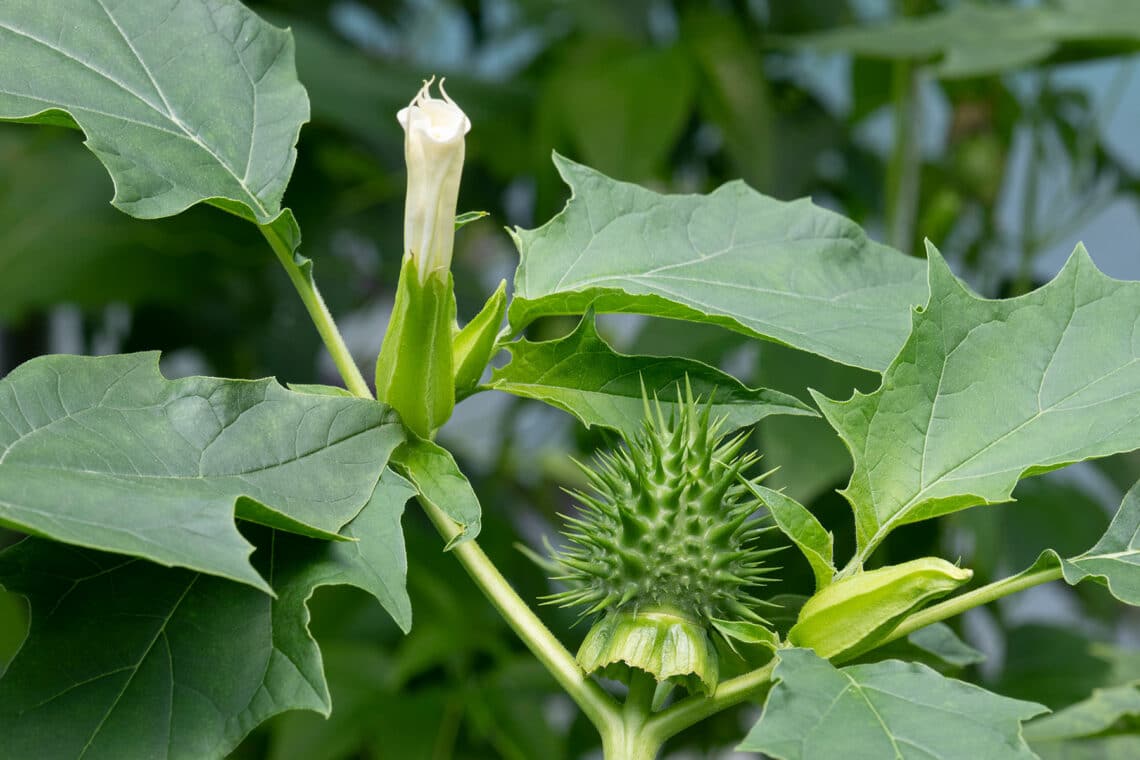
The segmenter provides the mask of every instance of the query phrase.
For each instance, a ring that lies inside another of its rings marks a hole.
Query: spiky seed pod
[[[749,517],[762,505],[742,483],[742,473],[757,461],[754,452],[741,453],[746,435],[727,438],[721,430],[724,420],[711,420],[711,405],[697,403],[690,389],[678,396],[677,412],[666,418],[658,403],[653,411],[647,401],[645,428],[617,451],[599,456],[593,467],[581,465],[594,493],[571,492],[582,507],[578,516],[565,518],[568,546],[553,557],[563,571],[557,578],[568,588],[548,598],[553,602],[581,608],[583,615],[606,613],[588,634],[577,659],[586,671],[607,670],[607,674],[621,676],[614,664],[637,667],[654,674],[660,680],[675,680],[710,691],[715,687],[718,667],[710,636],[716,631],[739,630],[739,623],[758,628],[766,624],[758,610],[767,605],[755,593],[772,575],[764,559],[775,550],[757,549],[754,539],[771,528]]]

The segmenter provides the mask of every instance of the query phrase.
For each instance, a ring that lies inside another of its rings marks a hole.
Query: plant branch
[[[621,719],[618,704],[581,670],[574,658],[517,593],[473,539],[455,546],[451,550],[475,583],[524,643],[602,733]],[[437,507],[422,498],[420,503],[442,537],[449,543],[459,535],[461,528]]]
[[[914,64],[908,61],[899,61],[892,65],[892,92],[894,103],[894,146],[888,162],[886,181],[886,212],[888,243],[893,247],[912,256],[918,203],[921,161],[920,146],[918,139],[920,112],[918,101],[918,79]]]
[[[1063,575],[1061,567],[1027,571],[989,584],[969,592],[934,605],[918,612],[903,620],[879,645],[882,645],[906,636],[915,631],[932,624],[958,615],[968,610],[1031,587],[1060,579]]]
[[[303,272],[295,260],[292,249],[269,224],[258,226],[294,285],[349,391],[362,398],[373,398],[373,394],[350,353],[327,306],[316,287],[315,282]]]
[[[665,740],[708,717],[754,697],[761,697],[771,685],[771,677],[778,660],[774,657],[766,665],[720,683],[712,696],[694,695],[678,702],[652,717],[645,725],[646,732]]]

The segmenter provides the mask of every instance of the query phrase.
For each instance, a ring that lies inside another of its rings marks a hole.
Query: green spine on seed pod
[[[766,557],[779,549],[758,549],[755,541],[772,527],[751,517],[762,505],[744,485],[744,471],[757,461],[755,453],[741,453],[746,434],[727,438],[720,429],[723,421],[710,419],[711,405],[697,403],[690,389],[678,394],[677,412],[667,419],[658,403],[654,414],[647,400],[645,428],[617,451],[599,456],[594,467],[582,466],[594,493],[572,492],[582,508],[576,517],[566,517],[568,546],[553,556],[562,573],[555,578],[568,586],[548,601],[580,608],[583,615],[601,614],[578,652],[578,662],[586,671],[620,675],[623,667],[638,667],[657,677],[710,693],[715,687],[719,668],[712,636],[731,636],[736,623],[749,623],[752,631],[767,624],[758,611],[768,605],[755,592],[772,579]]]

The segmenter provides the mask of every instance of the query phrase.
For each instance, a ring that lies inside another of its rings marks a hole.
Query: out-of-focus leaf
[[[1094,688],[1102,685],[1110,672],[1110,664],[1095,654],[1090,641],[1078,631],[1039,624],[1027,624],[1012,629],[1006,634],[1004,666],[1000,678],[991,686],[997,691],[1012,697],[1038,701],[1054,710],[1084,699]]]
[[[684,41],[695,61],[701,77],[697,100],[707,120],[719,127],[736,173],[753,187],[769,191],[773,183],[774,122],[775,112],[759,49],[736,18],[716,11],[702,10],[683,15],[680,27]]]
[[[900,18],[884,24],[836,29],[792,39],[789,43],[823,51],[847,52],[870,57],[938,62],[936,72],[945,77],[984,76],[1004,72],[1051,58],[1058,53],[1064,59],[1067,45],[1084,58],[1090,54],[1113,55],[1140,49],[1140,6],[1130,0],[1058,0],[1053,3],[1026,6],[1006,4],[956,3],[944,11],[914,18]]]
[[[1020,298],[989,301],[976,296],[957,280],[934,247],[928,245],[931,303],[915,315],[910,338],[884,376],[880,390],[839,403],[814,393],[827,420],[838,430],[855,459],[855,470],[844,494],[854,509],[860,561],[895,527],[979,505],[1006,502],[1019,478],[1078,462],[1140,447],[1140,343],[1136,343],[1134,325],[1140,317],[1140,283],[1116,281],[1102,274],[1080,246],[1053,282]]]
[[[695,76],[684,50],[678,47],[654,49],[630,48],[624,45],[606,45],[591,49],[581,49],[545,82],[540,117],[548,123],[557,123],[586,162],[608,173],[631,180],[649,179],[661,171],[689,117],[695,92]]]
[[[1020,722],[1046,711],[1043,706],[999,696],[971,684],[947,678],[922,665],[892,661],[836,668],[807,649],[782,650],[774,675],[777,683],[770,693],[760,720],[741,744],[739,749],[760,752],[781,760],[831,760],[838,757],[895,758],[902,760],[998,760],[1011,759],[1030,760],[1034,756],[1022,738]]]
[[[1134,760],[1140,756],[1140,736],[1132,735],[1117,735],[1100,737],[1053,742],[1033,743],[1032,748],[1042,760]]]
[[[940,622],[920,629],[910,634],[904,639],[897,640],[874,650],[855,662],[877,661],[888,659],[894,659],[921,663],[945,673],[956,670],[985,661],[985,654],[960,639],[950,626]]]
[[[851,457],[839,436],[824,420],[802,417],[772,416],[759,424],[760,440],[766,466],[778,469],[766,483],[807,505],[829,489],[837,487],[852,473]],[[804,351],[796,351],[777,344],[763,344],[760,349],[757,383],[803,398],[810,388],[834,398],[849,397],[855,389],[870,391],[879,385],[879,377],[872,373],[832,362]]]
[[[174,215],[204,200],[263,225],[273,220],[281,211],[280,201],[294,165],[297,134],[309,115],[307,95],[295,76],[292,35],[267,24],[235,0],[154,3],[150,0],[122,0],[112,5],[96,0],[11,0],[0,7],[0,120],[75,125],[87,134],[86,146],[104,163],[115,183],[114,205],[135,217],[152,218]]]
[[[1089,698],[1051,714],[1034,719],[1025,726],[1025,738],[1034,745],[1091,736],[1108,731],[1123,719],[1140,717],[1140,686],[1132,683],[1103,689],[1095,689]]]
[[[269,260],[257,245],[257,232],[237,219],[223,217],[206,209],[195,209],[177,219],[144,221],[127,218],[107,204],[112,185],[102,168],[87,156],[72,134],[27,129],[0,124],[0,166],[6,181],[0,183],[0,230],[4,230],[0,250],[0,322],[15,323],[29,311],[63,302],[91,308],[113,303],[189,304],[202,299],[213,301],[245,286]]]
[[[354,517],[372,496],[390,452],[403,440],[403,430],[389,409],[373,401],[289,392],[271,380],[243,381],[196,377],[168,382],[159,372],[157,352],[103,357],[47,356],[25,363],[0,382],[0,522],[15,529],[77,545],[141,557],[169,566],[179,566],[236,580],[267,591],[270,586],[247,562],[252,547],[235,528],[234,516],[282,529],[329,538]]]
[[[494,372],[490,387],[520,396],[537,399],[571,413],[588,426],[596,425],[616,430],[627,436],[638,434],[644,429],[644,393],[657,400],[667,412],[675,407],[680,393],[689,386],[695,396],[712,404],[712,417],[726,417],[725,430],[732,430],[752,424],[771,414],[813,415],[813,410],[792,396],[766,389],[749,389],[731,376],[702,363],[682,358],[631,356],[615,352],[598,334],[592,314],[587,313],[573,333],[563,338],[542,342],[521,341],[507,345],[512,357],[510,363]]]
[[[27,628],[27,608],[24,600],[15,594],[0,590],[0,676],[4,672],[8,664],[18,651],[24,639]]]
[[[516,330],[543,315],[583,313],[591,305],[599,312],[632,312],[709,323],[792,345],[849,364],[877,369],[886,367],[905,339],[910,306],[925,299],[920,262],[870,241],[854,223],[803,200],[788,204],[761,195],[739,182],[727,184],[707,196],[683,195],[666,196],[618,181],[556,155],[556,165],[575,194],[564,211],[539,229],[514,231],[522,259],[515,278],[515,297],[507,314]]]

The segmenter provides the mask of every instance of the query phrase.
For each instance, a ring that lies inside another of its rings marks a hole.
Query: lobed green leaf
[[[774,676],[777,682],[769,695],[760,719],[738,749],[761,752],[779,760],[831,760],[835,758],[897,758],[901,760],[1029,760],[1035,757],[1021,736],[1020,722],[1046,711],[1043,706],[999,696],[974,685],[945,677],[924,665],[891,661],[838,668],[804,649],[781,650]]]
[[[275,598],[238,583],[182,569],[159,568],[137,559],[30,538],[0,554],[0,584],[29,598],[33,617],[27,641],[0,682],[0,733],[5,757],[164,758],[224,757],[252,729],[272,715],[301,708],[328,715],[331,707],[319,650],[308,630],[307,602],[317,587],[338,584],[355,585],[375,595],[406,632],[411,622],[404,584],[399,519],[412,487],[387,471],[366,507],[345,530],[355,543],[322,542],[258,527],[249,532],[259,548],[254,563],[272,582]]]
[[[1099,272],[1081,246],[1051,283],[1028,295],[1006,300],[985,300],[974,295],[954,277],[936,249],[929,245],[930,304],[915,314],[910,338],[884,375],[881,387],[872,394],[857,393],[846,403],[814,395],[826,419],[840,434],[854,458],[854,474],[843,493],[854,508],[860,561],[895,527],[974,506],[1008,501],[1018,479],[1076,462],[1140,448],[1140,332],[1140,283],[1115,281]]]
[[[244,381],[199,377],[168,381],[159,373],[157,352],[103,357],[47,356],[25,363],[0,382],[0,525],[65,543],[145,558],[163,565],[184,567],[269,590],[269,586],[247,561],[253,547],[237,532],[235,517],[315,537],[334,538],[371,498],[390,453],[403,440],[403,429],[389,408],[370,400],[289,392],[271,380]]]
[[[522,340],[506,345],[513,358],[508,364],[495,370],[489,387],[519,396],[536,399],[571,413],[587,426],[602,426],[632,437],[644,428],[645,392],[658,399],[666,409],[674,406],[679,389],[689,383],[696,397],[711,401],[713,417],[726,417],[725,429],[730,430],[751,425],[772,414],[815,415],[814,410],[794,397],[773,390],[748,388],[733,377],[703,363],[681,358],[624,355],[613,350],[598,334],[592,313],[587,313],[571,335],[556,340],[537,342]]]
[[[540,316],[583,313],[591,305],[599,312],[630,312],[708,323],[801,348],[842,363],[882,371],[906,339],[908,308],[925,300],[920,262],[869,240],[857,224],[804,200],[786,203],[761,195],[740,182],[726,184],[709,195],[663,195],[615,180],[555,154],[555,164],[574,194],[564,210],[538,230],[514,230],[522,260],[516,272],[514,297],[507,316],[516,331]]]
[[[104,163],[115,184],[114,205],[135,217],[152,218],[173,215],[204,200],[263,225],[272,222],[281,211],[281,199],[294,165],[299,129],[309,118],[308,99],[296,76],[291,33],[272,27],[235,0],[11,0],[0,6],[0,120],[72,125],[85,132],[87,146]]]

